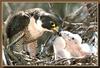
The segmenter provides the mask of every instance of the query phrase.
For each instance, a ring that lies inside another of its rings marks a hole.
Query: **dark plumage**
[[[15,14],[10,21],[11,22],[8,22],[7,28],[7,32],[6,30],[8,38],[10,38],[14,35],[21,31],[26,27],[27,27],[30,22],[30,18],[33,17],[35,18],[35,24],[36,22],[39,18],[40,17],[41,22],[42,20],[42,25],[40,25],[44,28],[48,29],[49,30],[53,30],[51,29],[57,26],[61,26],[62,20],[58,17],[57,16],[46,12],[42,9],[38,8],[33,8],[35,9],[30,9],[25,11],[21,11]],[[55,24],[55,26],[51,26],[54,24]]]
[[[18,33],[20,31],[24,29],[29,23],[30,22],[29,17],[28,17],[24,15],[23,16],[21,11],[20,13],[17,14],[13,16],[13,17],[10,21],[9,23],[8,21],[7,29],[6,30],[8,38],[10,38],[14,35]]]
[[[14,41],[19,36],[23,33],[24,33],[24,37],[19,40],[16,44],[13,44],[15,45],[11,47],[11,49],[18,52],[22,52],[24,49],[27,53],[28,51],[31,58],[35,58],[36,57],[36,53],[37,41],[36,41],[41,35],[42,37],[42,34],[46,31],[51,31],[49,32],[56,31],[56,32],[59,31],[62,21],[59,17],[50,13],[48,13],[42,9],[38,8],[33,8],[35,9],[31,9],[24,11],[17,12],[15,15],[14,13],[14,15],[8,23],[6,31],[7,35],[7,36],[9,39],[9,41],[10,43]]]

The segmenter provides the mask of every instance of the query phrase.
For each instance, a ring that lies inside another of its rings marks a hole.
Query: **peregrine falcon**
[[[47,12],[40,8],[32,8],[34,9],[30,9],[25,11],[20,11],[14,14],[10,21],[8,22],[6,30],[7,36],[9,39],[10,44],[12,42],[19,36],[23,33],[24,33],[23,39],[22,37],[12,48],[11,46],[11,50],[15,51],[20,52],[24,50],[28,51],[31,58],[35,58],[36,57],[36,53],[37,41],[36,41],[41,35],[42,37],[42,34],[46,31],[54,32],[58,32],[61,26],[62,21],[61,18],[60,18],[53,14]]]

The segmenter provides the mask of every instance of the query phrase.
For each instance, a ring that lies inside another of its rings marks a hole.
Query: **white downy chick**
[[[81,36],[77,35],[79,34],[74,34],[70,32],[66,31],[61,31],[60,34],[61,32],[61,37],[58,36],[54,41],[53,44],[55,56],[55,59],[64,58],[80,57],[85,57],[87,55],[91,55],[92,53],[97,54],[97,48],[94,46],[89,45],[86,43],[82,43],[82,39]]]
[[[97,57],[97,54],[98,50],[96,46],[90,45],[86,43],[81,44],[80,46],[82,50],[83,51],[87,53],[96,55]]]
[[[81,44],[82,40],[82,39],[78,34],[74,34],[70,32],[66,31],[62,31],[60,32],[63,38],[65,39],[74,40],[76,43]]]
[[[64,49],[66,45],[65,42],[65,40],[61,37],[58,36],[54,41],[53,44],[54,49],[55,59],[56,60],[60,58],[71,58],[71,56],[70,52]]]
[[[83,52],[82,51],[80,45],[82,41],[81,37],[77,34],[74,34],[70,32],[66,31],[61,31],[60,34],[61,32],[61,37],[58,36],[54,41],[53,44],[55,56],[55,59],[63,58],[67,58],[78,57],[82,57],[86,54]]]
[[[65,49],[69,51],[73,57],[81,57],[85,56],[85,54],[81,49],[80,44],[81,46],[82,39],[78,34],[74,34],[70,32],[66,31],[61,31],[61,33],[60,31],[61,35],[65,41],[66,43],[66,48]]]

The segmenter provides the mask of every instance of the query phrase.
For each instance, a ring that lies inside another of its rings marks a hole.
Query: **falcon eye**
[[[51,24],[52,27],[56,27],[55,23],[53,21]]]

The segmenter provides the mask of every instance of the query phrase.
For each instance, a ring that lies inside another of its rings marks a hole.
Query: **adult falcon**
[[[8,23],[7,26],[6,30],[7,36],[9,39],[10,44],[12,42],[17,38],[23,33],[24,33],[24,36],[12,47],[11,48],[12,51],[21,52],[25,50],[26,51],[29,53],[30,57],[34,59],[36,57],[36,53],[37,41],[36,41],[41,35],[42,37],[42,34],[46,31],[54,32],[58,32],[60,28],[62,21],[63,20],[59,19],[61,18],[53,14],[47,12],[40,8],[32,8],[34,9],[30,9],[25,11],[20,11],[14,14],[14,15]]]

